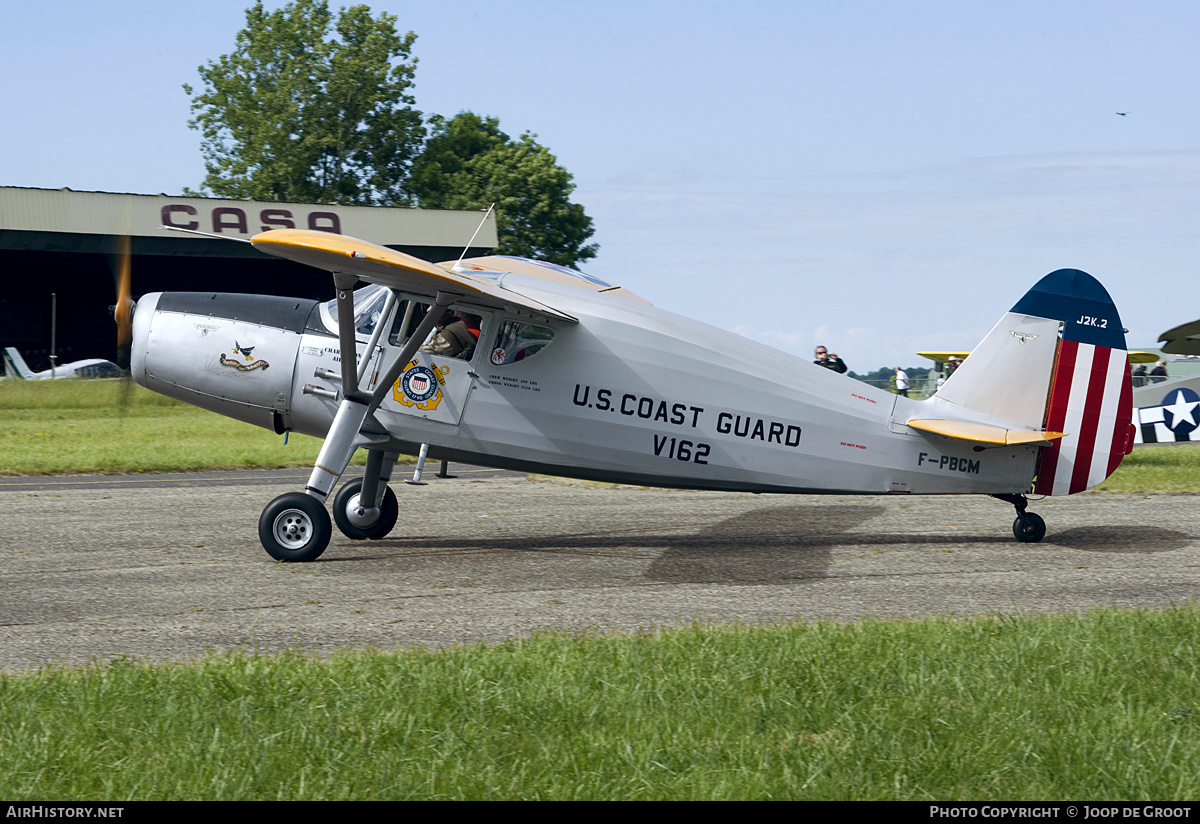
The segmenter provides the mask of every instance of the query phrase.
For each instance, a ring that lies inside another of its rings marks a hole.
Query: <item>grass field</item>
[[[321,440],[292,433],[287,442],[272,431],[243,423],[152,393],[135,384],[112,381],[61,380],[44,382],[0,381],[0,475],[27,475],[193,471],[235,468],[276,468],[313,465],[320,448]]]
[[[38,475],[72,473],[124,473],[239,468],[275,468],[312,465],[320,448],[320,439],[292,433],[285,447],[282,437],[267,430],[217,415],[148,391],[137,385],[111,381],[61,381],[43,382],[0,381],[0,475]],[[1124,460],[1115,474],[1098,488],[1107,491],[1200,491],[1200,444],[1140,447]]]
[[[497,645],[393,652],[345,651],[323,661],[292,652],[281,656],[230,655],[159,667],[126,660],[0,676],[0,797],[8,800],[267,799],[756,799],[1191,800],[1200,795],[1200,608],[1184,606],[1162,611],[1101,610],[1073,616],[1029,616],[752,627],[697,627],[642,636],[580,637],[549,635]],[[217,467],[311,465],[319,442],[294,436],[287,447],[273,434],[134,389],[124,400],[120,384],[0,384],[0,473],[182,471]],[[1198,490],[1200,447],[1139,448],[1102,488],[1119,491]]]
[[[1191,800],[1200,795],[1200,610],[1182,608],[1155,612],[1100,611],[1077,615],[748,627],[697,627],[633,637],[541,636],[527,640],[438,651],[346,652],[329,658],[224,656],[173,667],[124,662],[0,677],[0,797],[7,799],[794,799]]]

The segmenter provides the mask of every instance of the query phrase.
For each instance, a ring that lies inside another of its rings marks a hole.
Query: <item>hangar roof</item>
[[[0,187],[0,249],[95,252],[107,248],[107,238],[129,235],[135,239],[135,252],[169,255],[240,257],[256,255],[248,244],[223,244],[218,240],[161,229],[165,224],[245,240],[262,231],[278,228],[325,229],[395,248],[441,247],[461,250],[479,227],[483,212],[228,200],[211,198],[8,187]],[[495,216],[489,215],[471,249],[492,249],[497,243]]]

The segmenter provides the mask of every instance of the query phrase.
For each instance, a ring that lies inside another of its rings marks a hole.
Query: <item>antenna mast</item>
[[[468,242],[462,253],[452,268],[453,272],[462,272],[461,263],[475,238],[495,206],[494,201],[487,209],[483,218]]]

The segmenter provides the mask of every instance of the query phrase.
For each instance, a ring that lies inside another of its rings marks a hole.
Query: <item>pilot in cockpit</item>
[[[421,347],[421,351],[464,360],[470,360],[474,352],[480,335],[481,316],[465,313],[457,314],[448,308],[435,325],[436,332],[430,341]]]

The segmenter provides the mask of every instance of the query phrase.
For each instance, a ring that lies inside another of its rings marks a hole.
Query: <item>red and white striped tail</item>
[[[1132,389],[1127,350],[1067,339],[1060,340],[1046,413],[1045,429],[1068,433],[1063,438],[1042,449],[1034,490],[1036,494],[1061,495],[1077,493],[1095,486],[1108,477],[1132,449],[1135,433],[1132,423]]]

